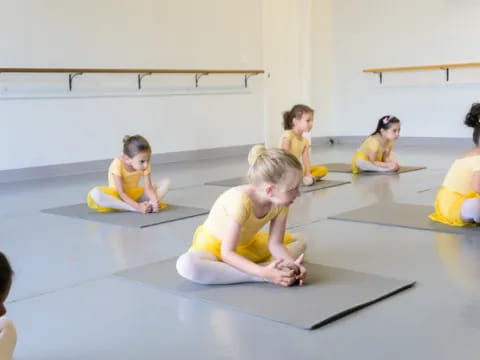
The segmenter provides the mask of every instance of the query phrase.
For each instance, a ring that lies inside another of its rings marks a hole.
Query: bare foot
[[[314,184],[315,180],[313,177],[309,176],[305,176],[304,178],[303,176],[303,185],[308,186],[310,186]]]

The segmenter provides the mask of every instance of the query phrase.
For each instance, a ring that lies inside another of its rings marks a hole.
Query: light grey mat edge
[[[429,219],[428,215],[434,211],[433,206],[420,205],[416,204],[396,203],[378,203],[365,207],[329,216],[328,219],[351,222],[370,224],[411,229],[438,232],[457,234],[480,234],[480,228],[477,226],[471,226],[457,227],[435,222]]]
[[[334,187],[351,183],[350,181],[346,181],[330,180],[325,179],[323,180],[318,180],[314,185],[308,186],[301,186],[300,189],[301,192],[309,192]],[[205,185],[219,186],[228,187],[233,187],[246,184],[247,182],[246,178],[240,177],[232,178],[218,181],[206,182]]]
[[[340,310],[333,310],[331,315],[326,316],[318,315],[322,319],[305,321],[273,316],[269,314],[262,313],[261,309],[257,311],[230,303],[221,297],[227,292],[240,292],[249,294],[248,298],[259,298],[254,293],[259,291],[258,287],[262,287],[262,295],[279,292],[284,294],[281,298],[288,297],[284,305],[288,306],[288,311],[294,314],[299,310],[292,309],[291,305],[296,302],[294,298],[299,301],[298,295],[293,292],[306,289],[308,291],[307,284],[305,288],[299,287],[287,288],[265,283],[249,283],[229,285],[200,285],[181,278],[175,271],[175,259],[167,259],[162,261],[132,269],[119,272],[114,275],[145,286],[195,300],[226,308],[250,315],[304,329],[313,330],[321,327],[413,287],[417,282],[383,277],[377,275],[358,272],[350,270],[309,263],[305,265],[311,274],[313,265],[321,272],[332,272],[336,274],[338,279],[337,288],[344,292],[345,288],[342,283],[343,278],[348,278],[348,275],[358,278],[358,284],[352,287],[353,298],[359,294],[363,284],[369,293],[374,291],[375,295],[367,295],[368,300],[354,301]],[[145,280],[149,272],[153,268],[158,276],[167,280]],[[374,285],[378,282],[383,289],[378,291],[370,289],[373,280]],[[340,296],[340,301],[349,301],[349,296]],[[335,301],[334,306],[343,307]],[[181,290],[182,285],[186,286],[187,290]],[[163,269],[163,267],[171,265],[168,269]],[[181,284],[174,286],[171,282]],[[320,297],[320,303],[325,297]],[[171,274],[172,268],[175,274]],[[280,312],[283,314],[280,305]],[[269,288],[269,292],[264,291]]]
[[[85,203],[76,204],[45,209],[40,210],[43,213],[61,216],[114,225],[139,228],[144,228],[197,216],[208,214],[209,210],[200,208],[190,207],[171,204],[167,204],[167,208],[158,213],[146,214],[127,212],[115,212],[105,213],[97,212],[88,208]]]

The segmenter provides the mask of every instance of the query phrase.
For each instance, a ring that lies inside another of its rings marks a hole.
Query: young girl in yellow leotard
[[[458,158],[451,166],[436,197],[435,204],[435,212],[429,216],[432,220],[450,225],[459,226],[478,224],[480,223],[480,148],[479,144],[480,130],[480,103],[474,103],[465,118],[464,124],[473,128],[473,140],[475,147]]]
[[[143,137],[139,135],[133,136],[125,136],[123,140],[123,155],[113,160],[108,171],[108,186],[101,186],[93,188],[88,194],[87,199],[87,203],[89,207],[99,212],[128,211],[144,213],[158,212],[162,208],[167,207],[161,201],[167,192],[170,184],[169,180],[165,179],[156,184],[153,184],[150,176],[151,170],[150,160],[151,154],[151,148],[147,140]],[[139,182],[143,177],[144,183],[144,187],[140,187]]]
[[[362,144],[356,152],[352,161],[352,172],[356,174],[362,171],[375,171],[379,172],[392,171],[398,171],[400,167],[393,157],[393,146],[395,141],[399,138],[400,132],[400,121],[396,116],[386,115],[379,119],[376,129]]]
[[[303,185],[311,185],[316,181],[328,174],[328,168],[321,166],[312,166],[310,159],[310,143],[307,138],[303,136],[303,133],[310,132],[313,126],[314,110],[305,105],[297,104],[289,111],[285,111],[283,114],[283,122],[284,132],[281,138],[280,145],[281,148],[289,152],[299,159],[303,166],[304,175],[303,180]]]

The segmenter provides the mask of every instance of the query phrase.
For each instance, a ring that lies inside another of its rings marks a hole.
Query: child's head
[[[266,196],[274,203],[280,205],[290,205],[296,198],[299,194],[299,185],[302,183],[303,173],[302,165],[297,158],[285,150],[276,148],[268,149],[261,145],[256,145],[251,150],[248,156],[250,167],[248,173],[249,182],[254,186],[264,191]]]
[[[313,118],[314,110],[307,106],[302,104],[298,104],[293,106],[291,110],[283,112],[283,126],[285,130],[297,129],[303,132],[309,132],[313,125]]]
[[[474,129],[472,137],[473,137],[473,141],[477,146],[479,145],[480,129],[480,103],[474,103],[471,107],[465,118],[464,124]]]
[[[146,170],[150,161],[151,153],[151,148],[147,140],[143,137],[139,135],[132,136],[125,136],[123,139],[123,152],[126,158],[126,162],[136,170],[138,171],[142,171]]]
[[[12,283],[13,271],[8,260],[4,254],[0,252],[0,316],[5,315],[6,309],[4,303],[9,293],[10,288]]]
[[[387,140],[391,140],[393,141],[398,139],[400,135],[400,120],[396,117],[391,115],[382,116],[378,121],[376,129],[371,135],[372,136],[378,134]]]

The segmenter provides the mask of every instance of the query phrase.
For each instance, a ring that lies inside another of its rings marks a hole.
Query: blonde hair
[[[295,156],[284,150],[275,148],[267,149],[262,145],[253,146],[248,155],[248,161],[250,165],[247,176],[250,183],[257,184],[264,182],[274,184],[280,183],[288,171],[298,171],[301,177],[303,169],[301,164]]]

